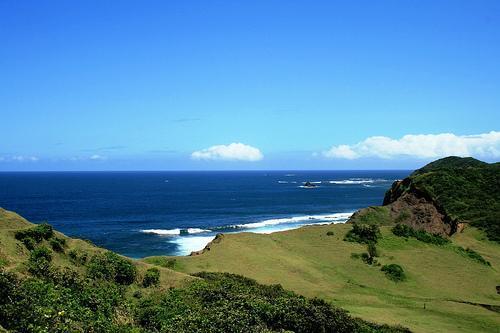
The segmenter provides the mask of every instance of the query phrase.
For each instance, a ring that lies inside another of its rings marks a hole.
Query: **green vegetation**
[[[137,273],[136,268],[131,261],[120,256],[112,252],[104,252],[106,253],[94,255],[90,260],[87,266],[87,274],[92,279],[102,279],[108,281],[113,281],[119,284],[126,285],[132,284],[135,280]]]
[[[80,266],[85,265],[87,261],[88,257],[87,258],[87,253],[79,251],[75,249],[72,249],[68,254],[70,260],[72,264]]]
[[[427,232],[423,230],[416,230],[409,226],[402,224],[398,224],[391,229],[393,234],[397,236],[402,237],[408,238],[409,237],[413,237],[420,241],[436,245],[445,245],[451,242],[446,238],[445,238],[438,234],[432,234]]]
[[[143,286],[147,288],[147,287],[156,286],[159,284],[160,276],[160,271],[156,268],[152,268],[148,269],[145,274],[142,282]]]
[[[325,234],[327,234],[327,236],[334,236],[334,232],[333,231],[329,231]]]
[[[366,225],[354,223],[352,228],[345,236],[344,240],[346,241],[353,242],[369,244],[370,243],[377,243],[378,239],[380,236],[380,231],[378,225],[374,224],[370,225]]]
[[[54,235],[53,230],[51,226],[45,223],[33,227],[28,229],[17,231],[15,234],[15,238],[23,243],[28,250],[33,250],[38,243],[45,239],[46,240],[50,239]]]
[[[54,237],[50,238],[49,242],[53,250],[57,252],[64,252],[64,248],[66,244],[66,242],[64,238],[63,238]]]
[[[210,273],[200,273],[193,277],[125,258],[114,253],[94,247],[84,241],[70,239],[55,233],[38,238],[31,233],[34,228],[27,222],[8,212],[0,210],[0,256],[6,264],[0,271],[0,328],[15,332],[184,332],[283,332],[287,330],[298,332],[408,332],[403,327],[373,324],[351,316],[345,311],[324,300],[307,298],[283,289],[280,285],[262,285],[253,280],[232,274]],[[24,234],[36,241],[33,250],[27,250],[15,236],[19,231],[30,230]],[[165,258],[157,261],[166,265],[175,265],[176,259]]]
[[[50,266],[52,259],[52,254],[50,250],[44,246],[42,246],[33,250],[30,255],[27,265],[28,267],[28,271],[32,274],[36,276],[43,276],[48,274]]]
[[[307,299],[285,290],[279,285],[264,286],[242,276],[225,273],[209,273],[203,272],[195,275],[202,279],[183,289],[177,289],[161,295],[153,295],[141,301],[137,314],[138,322],[144,327],[152,331],[179,332],[278,332],[283,330],[297,332],[379,332],[386,331],[373,325],[352,319],[345,311],[333,307],[322,299]],[[406,330],[393,328],[392,332],[402,332]]]
[[[348,223],[331,225],[308,227],[268,235],[245,233],[224,235],[223,241],[211,246],[211,250],[200,255],[176,258],[175,270],[191,274],[205,271],[216,272],[227,272],[244,275],[266,285],[280,283],[284,288],[310,298],[319,297],[347,310],[354,316],[370,321],[389,324],[400,324],[416,332],[484,332],[495,331],[500,324],[500,318],[497,313],[480,306],[462,302],[500,306],[500,301],[495,289],[500,279],[500,273],[457,252],[455,246],[474,249],[495,267],[500,264],[500,245],[484,240],[484,233],[474,228],[468,228],[450,238],[452,243],[441,246],[425,243],[411,237],[407,239],[393,235],[389,226],[380,226],[380,234],[376,246],[379,257],[375,258],[381,266],[367,265],[360,259],[353,260],[351,256],[360,258],[360,253],[367,252],[367,244],[343,241],[344,236],[353,226]],[[394,263],[403,267],[406,278],[405,282],[395,283],[387,278],[380,267]],[[151,263],[162,257],[151,257],[143,261]],[[326,231],[334,230],[334,236],[327,236]]]
[[[350,219],[352,223],[357,224],[379,225],[380,226],[385,225],[389,225],[393,224],[393,220],[390,214],[389,208],[385,206],[373,206],[371,207],[365,208],[355,213]]]
[[[469,223],[485,231],[489,239],[500,242],[500,163],[489,164],[470,158],[448,157],[431,163],[416,171],[401,183],[397,188],[393,188],[393,193],[401,194],[407,192],[417,192],[430,199],[447,214],[450,219]],[[387,195],[384,203],[390,199]]]
[[[405,280],[406,278],[403,268],[400,265],[396,264],[390,264],[388,265],[384,265],[381,269],[389,279],[396,282],[400,282]]]
[[[460,247],[456,247],[456,249],[459,253],[476,261],[484,265],[491,266],[491,263],[484,259],[480,254],[473,250],[469,248],[463,249],[465,248],[458,246]]]
[[[159,256],[157,257],[152,257],[148,258],[148,263],[156,265],[162,267],[169,268],[173,268],[175,267],[177,262],[175,258],[172,258],[164,256]]]

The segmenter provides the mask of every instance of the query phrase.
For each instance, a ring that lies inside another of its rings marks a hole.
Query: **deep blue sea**
[[[101,246],[134,258],[155,255],[184,255],[202,248],[219,232],[240,232],[245,231],[267,233],[295,228],[306,224],[344,222],[352,212],[363,207],[382,204],[384,194],[394,180],[405,178],[411,171],[223,171],[217,172],[0,172],[0,207],[17,212],[32,222],[47,221],[60,231],[70,236],[88,239]],[[313,182],[316,188],[303,188],[305,181]]]

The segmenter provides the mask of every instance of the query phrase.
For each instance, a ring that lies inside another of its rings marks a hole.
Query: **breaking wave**
[[[176,228],[174,229],[149,229],[141,230],[142,233],[154,234],[159,235],[171,235],[173,236],[187,234],[194,234],[211,232],[212,231],[207,229],[193,228],[188,228],[184,229],[180,228]]]
[[[338,180],[330,180],[329,182],[330,184],[343,185],[352,185],[369,184],[378,183],[389,182],[389,180],[383,179],[360,178],[348,178],[350,179]]]
[[[323,222],[328,223],[339,222],[337,223],[345,222],[353,213],[334,213],[336,214],[318,215],[311,215],[283,218],[269,219],[257,222],[236,225],[233,227],[249,229],[254,228],[260,228],[268,226],[272,226],[282,224],[291,224],[304,223],[306,222],[315,224],[318,222]]]

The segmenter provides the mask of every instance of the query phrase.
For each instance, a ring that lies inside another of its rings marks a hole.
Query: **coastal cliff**
[[[500,220],[499,216],[500,206],[500,163],[489,164],[472,158],[448,157],[433,162],[414,172],[408,177],[402,180],[395,181],[392,186],[386,193],[380,210],[385,211],[385,224],[400,223],[405,224],[417,230],[422,230],[437,234],[450,236],[462,230],[468,223],[485,231],[490,240],[500,241]],[[367,215],[373,214],[373,208],[364,208],[352,216],[350,223],[356,223],[363,219],[370,220]]]

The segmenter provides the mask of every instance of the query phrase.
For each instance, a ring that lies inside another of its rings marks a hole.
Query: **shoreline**
[[[271,219],[278,222],[271,224],[263,224],[259,222],[237,225],[237,227],[229,226],[230,227],[207,229],[194,228],[154,229],[149,229],[141,230],[141,232],[151,234],[155,236],[167,238],[167,241],[176,244],[179,249],[173,254],[164,254],[167,256],[188,256],[192,253],[202,251],[219,235],[246,233],[265,234],[270,234],[298,229],[304,227],[346,223],[355,212],[347,212],[345,213],[337,213],[318,215],[301,216],[281,219]],[[301,222],[289,222],[279,223],[280,220],[293,220]],[[183,234],[181,230],[191,230],[195,232]],[[242,226],[258,226],[256,227],[244,227]],[[307,222],[316,220],[319,222]],[[200,235],[202,234],[210,234],[208,235]]]

